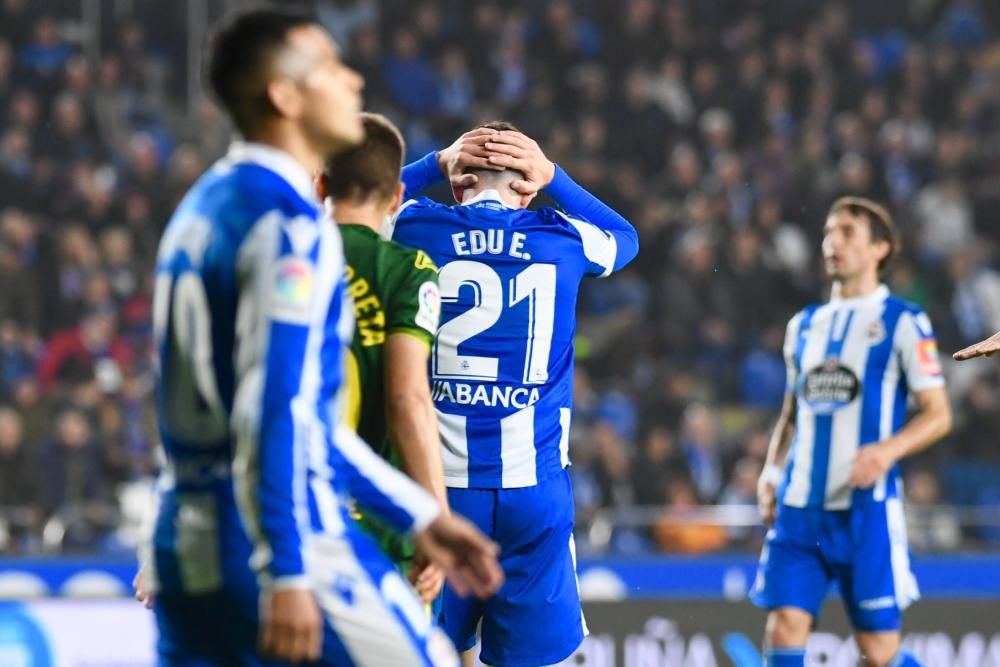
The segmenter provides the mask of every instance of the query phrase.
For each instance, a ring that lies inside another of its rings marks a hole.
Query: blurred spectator
[[[766,330],[758,344],[752,347],[743,360],[741,368],[741,399],[744,406],[775,412],[781,408],[786,391],[790,391],[794,388],[786,388],[786,374],[785,361],[782,354],[782,348],[784,341],[784,333],[780,327],[775,326]]]
[[[0,402],[10,399],[18,382],[34,374],[34,351],[19,325],[11,320],[1,320],[0,325]]]
[[[942,496],[938,480],[934,474],[927,470],[916,470],[905,476],[906,500],[908,504],[907,519],[907,536],[912,548],[923,551],[955,549],[961,544],[961,529],[958,522],[948,509],[940,506]]]
[[[48,343],[39,364],[38,377],[41,389],[46,392],[52,392],[58,385],[96,379],[100,382],[113,382],[132,364],[132,350],[116,333],[117,317],[116,312],[105,309],[98,309],[86,315],[80,325],[73,329],[57,332]]]
[[[392,55],[386,58],[383,67],[383,74],[393,101],[403,109],[414,114],[425,114],[435,112],[438,104],[438,85],[437,76],[429,61],[420,51],[418,41],[411,29],[399,28],[394,35]]]
[[[914,202],[915,213],[919,222],[921,231],[921,246],[931,260],[949,257],[971,246],[974,239],[974,230],[971,204],[965,194],[961,180],[955,175],[951,175],[944,180],[929,184],[919,191]]]
[[[955,255],[949,263],[949,273],[954,285],[954,291],[951,304],[951,311],[961,335],[963,344],[971,343],[984,338],[1000,328],[1000,273],[981,262],[979,248],[969,248]]]
[[[654,538],[659,548],[667,552],[685,554],[699,554],[719,550],[725,547],[727,540],[726,530],[720,525],[700,516],[698,496],[692,484],[686,480],[674,480],[668,488],[666,510],[653,529]]]
[[[21,416],[14,409],[5,406],[0,408],[0,507],[31,507],[35,501],[39,482],[33,458],[37,454],[28,450]]]
[[[670,481],[687,476],[687,465],[679,451],[674,435],[666,427],[658,426],[650,430],[646,436],[641,451],[632,464],[631,481],[635,503],[648,506],[660,505],[666,502],[666,495]]]
[[[752,511],[757,507],[756,498],[757,481],[760,476],[763,467],[760,460],[748,457],[744,457],[735,463],[730,480],[720,495],[718,504],[726,508],[746,508]],[[727,531],[728,538],[731,544],[739,544],[747,541],[754,532],[751,527],[740,525],[729,527]]]
[[[693,404],[685,411],[680,439],[681,448],[689,466],[694,487],[699,497],[710,502],[716,499],[722,487],[723,482],[722,457],[718,433],[718,426],[713,415],[705,405]]]
[[[49,514],[74,506],[79,506],[91,501],[103,499],[106,489],[101,477],[99,455],[92,428],[86,415],[79,408],[69,407],[58,414],[54,425],[52,439],[40,451],[41,468],[44,472],[44,479],[40,479],[38,484],[42,507]]]
[[[634,491],[630,477],[630,449],[611,422],[597,421],[592,432],[594,443],[595,457],[593,465],[594,477],[600,491],[602,505],[610,507],[622,507],[632,504]]]

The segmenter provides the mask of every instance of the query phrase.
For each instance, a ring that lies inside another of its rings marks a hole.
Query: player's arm
[[[901,430],[882,442],[861,447],[855,459],[848,483],[857,488],[870,488],[900,460],[924,450],[946,435],[951,430],[952,418],[950,405],[945,388],[936,343],[929,319],[922,313],[913,314],[908,312],[902,315],[898,324],[894,342],[894,352],[898,357],[908,388],[914,395],[917,411]]]
[[[473,594],[484,598],[496,593],[503,581],[503,573],[497,560],[498,547],[464,518],[443,511],[435,499],[412,480],[382,459],[347,426],[341,424],[336,427],[336,446],[333,452],[335,468],[354,498],[400,533],[412,535],[416,549],[448,575],[448,580],[459,595]]]
[[[232,426],[236,441],[233,472],[238,511],[254,547],[251,563],[262,583],[260,651],[289,661],[317,660],[322,646],[322,619],[304,566],[302,517],[307,516],[306,463],[309,424],[301,382],[310,327],[317,296],[315,250],[304,254],[294,253],[286,230],[287,218],[273,211],[258,220],[236,257],[238,300],[235,348],[237,358]]]
[[[399,453],[404,471],[415,481],[434,496],[443,508],[447,508],[437,417],[431,396],[427,367],[430,346],[426,340],[411,333],[398,332],[389,334],[385,347],[386,413],[389,436]]]
[[[519,132],[502,131],[492,136],[484,146],[489,152],[490,164],[520,171],[526,178],[514,182],[511,187],[523,195],[531,195],[543,189],[570,217],[580,218],[599,230],[597,235],[581,232],[585,245],[591,246],[587,256],[596,255],[605,269],[597,275],[607,275],[624,267],[637,255],[639,247],[637,232],[629,221],[577,183],[559,166],[549,160],[535,141]]]
[[[262,217],[246,239],[237,256],[238,303],[235,348],[237,357],[232,425],[236,440],[233,474],[241,517],[256,549],[252,563],[267,588],[309,588],[302,556],[303,538],[299,518],[305,514],[308,417],[292,407],[303,400],[301,380],[306,357],[306,346],[317,298],[315,250],[307,254],[294,253],[285,228],[288,220],[275,211]],[[278,283],[294,283],[292,290]]]
[[[954,353],[953,358],[958,361],[962,361],[982,356],[989,356],[996,352],[1000,351],[1000,332],[986,339]]]
[[[775,518],[777,491],[784,474],[786,458],[795,433],[796,409],[797,400],[794,392],[786,392],[781,411],[771,436],[763,470],[757,485],[757,502],[762,522],[768,525],[772,524]]]
[[[448,177],[453,185],[467,187],[475,183],[476,179],[474,175],[461,173],[467,169],[503,169],[490,163],[488,159],[489,153],[485,147],[486,141],[497,132],[493,129],[478,128],[460,136],[453,144],[443,150],[429,153],[419,160],[404,166],[402,170],[401,179],[404,185],[404,200],[409,199],[430,186]]]
[[[797,412],[796,386],[798,381],[798,370],[795,351],[802,315],[801,312],[791,319],[787,326],[783,352],[786,368],[786,384],[785,395],[781,411],[771,436],[763,470],[757,484],[757,497],[759,510],[762,521],[768,525],[773,524],[776,508],[777,490],[783,478],[787,455],[794,437]]]

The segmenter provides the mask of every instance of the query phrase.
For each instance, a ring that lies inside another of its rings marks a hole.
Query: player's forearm
[[[336,446],[331,451],[332,463],[345,490],[361,504],[399,533],[420,533],[442,512],[441,506],[434,497],[379,456],[355,433],[344,425],[337,425],[335,439]]]
[[[789,449],[794,436],[795,428],[793,423],[779,423],[776,427],[771,439],[768,450],[766,461],[768,465],[776,465],[780,467],[784,467]]]
[[[238,379],[232,422],[236,438],[236,446],[232,469],[238,509],[244,525],[256,548],[255,568],[267,574],[271,583],[279,586],[302,585],[305,571],[302,555],[303,538],[297,518],[303,509],[296,502],[306,497],[305,452],[300,443],[305,441],[295,435],[301,428],[292,413],[292,404],[297,393],[307,331],[285,325],[272,327],[272,343],[277,346],[268,359],[269,373],[262,365],[251,368]],[[301,334],[301,346],[295,346],[296,334]]]
[[[788,394],[780,414],[769,443],[765,464],[777,466],[783,468],[795,433],[795,400],[794,395]]]
[[[404,471],[421,486],[427,490],[447,509],[447,498],[444,482],[437,417],[429,391],[425,387],[423,392],[418,391],[389,395],[386,405],[390,439],[398,449]]]
[[[441,170],[436,152],[430,152],[422,158],[403,167],[400,180],[404,183],[404,199],[408,199],[437,182],[443,179],[444,175]]]
[[[616,245],[615,259],[613,270],[618,270],[629,263],[637,255],[639,248],[638,234],[630,222],[574,181],[560,166],[556,164],[553,179],[545,190],[562,209],[571,216],[582,218],[613,237]]]
[[[543,190],[568,214],[582,217],[601,229],[635,233],[634,227],[625,218],[573,180],[560,166],[556,164],[553,179]]]
[[[893,458],[897,461],[920,452],[928,448],[950,432],[952,425],[952,417],[950,408],[946,399],[936,402],[933,407],[920,410],[900,431],[883,443],[892,453]]]

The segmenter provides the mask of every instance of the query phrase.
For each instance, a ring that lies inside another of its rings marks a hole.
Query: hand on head
[[[476,128],[458,138],[452,145],[438,153],[438,165],[448,178],[459,201],[463,190],[475,186],[479,181],[479,177],[469,171],[482,170],[502,171],[509,170],[518,172],[523,176],[510,184],[511,189],[522,196],[533,196],[553,180],[556,165],[548,159],[535,141],[520,132],[509,130],[496,130],[488,128]]]

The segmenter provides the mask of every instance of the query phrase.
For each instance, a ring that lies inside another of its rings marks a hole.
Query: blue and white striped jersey
[[[156,591],[200,593],[225,587],[256,586],[250,564],[261,582],[272,586],[304,585],[307,567],[303,553],[313,535],[340,535],[349,528],[342,496],[350,494],[402,531],[427,524],[438,512],[437,502],[401,474],[393,470],[346,429],[337,429],[336,400],[341,381],[343,354],[353,330],[352,309],[345,306],[344,263],[339,230],[324,221],[314,197],[310,175],[287,154],[259,144],[234,144],[228,155],[209,170],[187,194],[167,226],[158,251],[154,305],[154,330],[159,362],[157,406],[166,464],[159,482],[159,503],[150,556],[144,559]]]
[[[437,408],[441,433],[446,486],[464,488],[506,488],[532,486],[557,474],[569,463],[568,449],[573,386],[575,314],[579,285],[585,275],[606,276],[630,262],[638,250],[636,233],[629,223],[591,196],[559,170],[550,192],[571,214],[544,207],[535,211],[505,207],[496,191],[488,190],[461,206],[447,206],[427,199],[409,200],[397,215],[391,237],[400,243],[425,250],[440,268],[441,322],[432,356],[433,398]],[[411,193],[441,176],[432,155],[404,170],[404,182]],[[591,221],[572,215],[574,209],[563,199],[594,207]]]
[[[809,306],[789,321],[784,348],[788,377],[786,390],[795,392],[797,409],[794,438],[786,468],[785,478],[777,493],[784,504],[792,507],[843,510],[864,499],[880,501],[898,494],[898,466],[868,490],[852,489],[847,483],[858,447],[881,442],[900,430],[905,423],[908,397],[919,391],[944,385],[933,329],[928,318],[918,307],[892,296],[884,285],[868,296],[852,299],[835,299],[826,304]]]

